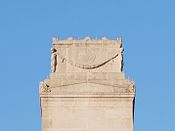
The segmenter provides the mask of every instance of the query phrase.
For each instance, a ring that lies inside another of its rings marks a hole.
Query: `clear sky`
[[[124,50],[124,69],[127,77],[135,80],[137,90],[135,114],[135,131],[171,131],[175,130],[175,87],[173,82],[175,82],[175,0],[27,0],[0,0],[0,86],[0,131],[41,131],[39,96],[39,81],[46,78],[49,74],[50,68],[50,56],[51,40],[54,35],[63,39],[69,36],[76,38],[83,38],[88,35],[94,38],[100,38],[106,36],[111,39],[116,39],[118,35],[123,37]]]

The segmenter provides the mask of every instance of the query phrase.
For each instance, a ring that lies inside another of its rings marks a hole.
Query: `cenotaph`
[[[42,131],[133,131],[134,113],[134,109],[135,89],[134,82],[126,79],[123,70],[123,54],[122,41],[120,37],[114,40],[110,40],[105,37],[95,40],[89,37],[84,37],[86,38],[80,40],[76,40],[70,37],[65,40],[61,40],[54,37],[52,41],[51,56],[51,69],[50,73],[49,78],[44,80],[40,82],[40,103],[42,126]]]

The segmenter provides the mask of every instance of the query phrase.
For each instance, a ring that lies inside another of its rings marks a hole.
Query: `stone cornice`
[[[134,98],[135,94],[136,93],[121,93],[123,94],[119,93],[115,93],[117,94],[54,94],[56,95],[52,94],[40,94],[40,97],[43,98]]]

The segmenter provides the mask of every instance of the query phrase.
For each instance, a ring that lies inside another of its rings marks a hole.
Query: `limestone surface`
[[[133,131],[134,106],[135,90],[134,82],[126,79],[123,70],[123,54],[122,41],[120,37],[115,40],[108,40],[105,36],[101,39],[97,40],[87,37],[81,40],[76,40],[70,37],[65,40],[61,40],[57,38],[53,38],[51,52],[51,69],[49,78],[41,81],[40,84],[40,99],[42,123],[42,131]]]

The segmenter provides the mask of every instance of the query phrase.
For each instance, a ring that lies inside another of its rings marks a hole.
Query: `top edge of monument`
[[[82,39],[75,39],[72,37],[68,37],[67,39],[63,39],[63,40],[59,38],[55,37],[52,38],[52,44],[55,45],[65,45],[80,44],[113,44],[122,45],[122,39],[121,37],[117,37],[117,39],[109,39],[106,37],[102,37],[99,39],[94,39],[88,36],[87,36]]]

